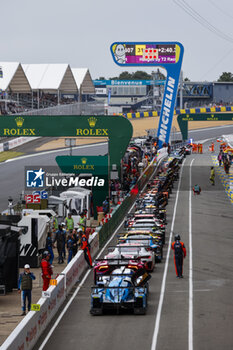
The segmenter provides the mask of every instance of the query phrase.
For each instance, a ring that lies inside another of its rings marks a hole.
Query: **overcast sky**
[[[233,72],[233,4],[232,0],[137,0],[46,0],[8,0],[1,2],[1,61],[15,61],[23,63],[68,63],[73,67],[85,67],[89,68],[93,79],[102,76],[109,77],[117,75],[125,69],[114,64],[110,51],[110,46],[113,41],[180,41],[184,47],[184,54],[183,65],[184,77],[188,77],[193,81],[216,80],[223,71]],[[197,13],[204,18],[201,22],[212,25],[211,29],[214,33],[204,28],[173,1],[180,3],[188,11],[187,3],[197,12],[191,12],[194,17]],[[226,36],[228,41],[218,36],[216,32]],[[136,67],[127,69],[133,71],[140,69]],[[151,72],[152,69],[146,68],[146,71]]]

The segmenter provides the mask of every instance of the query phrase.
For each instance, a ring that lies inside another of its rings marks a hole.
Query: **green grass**
[[[4,162],[6,160],[20,156],[24,154],[25,153],[20,152],[10,151],[3,151],[5,152],[0,152],[0,162]]]

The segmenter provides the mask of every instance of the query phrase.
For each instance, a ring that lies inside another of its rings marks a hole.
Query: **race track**
[[[216,177],[216,186],[211,186],[209,182],[210,167],[212,163],[210,155],[207,151],[207,142],[204,155],[189,155],[183,165],[180,183],[176,182],[167,209],[168,220],[167,231],[167,243],[165,247],[165,255],[162,264],[158,263],[150,281],[150,290],[148,310],[146,316],[137,316],[130,314],[110,314],[98,317],[90,315],[90,288],[93,283],[93,276],[91,271],[85,282],[69,308],[51,335],[45,339],[53,325],[48,329],[35,348],[42,350],[62,349],[71,350],[76,349],[87,350],[91,349],[100,350],[126,350],[130,349],[139,350],[144,349],[173,350],[229,350],[233,348],[233,335],[232,331],[233,315],[233,295],[232,264],[233,258],[232,247],[233,243],[232,226],[232,205],[226,195],[218,177]],[[179,233],[187,248],[187,255],[184,265],[184,279],[176,279],[172,253],[170,252],[169,237],[173,239],[173,233]],[[194,197],[190,189],[197,182],[202,188],[202,195]],[[175,225],[170,233],[172,223]],[[114,239],[109,244],[114,245]]]

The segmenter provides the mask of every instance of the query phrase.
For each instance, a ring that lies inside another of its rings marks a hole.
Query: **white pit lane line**
[[[173,233],[174,226],[179,195],[182,176],[183,169],[184,163],[185,165],[186,157],[184,161],[182,164],[177,191],[176,196],[173,213],[173,215],[170,234],[168,245],[168,249],[166,259],[164,270],[163,278],[161,287],[160,296],[157,312],[156,316],[155,325],[152,341],[151,350],[156,350],[157,343],[159,330],[161,315],[164,298],[165,292],[167,274],[169,261],[171,246],[172,237]]]
[[[188,336],[189,344],[188,348],[189,350],[193,350],[193,268],[192,247],[192,165],[194,161],[194,159],[193,158],[190,164],[190,181],[189,186],[190,184],[189,195],[189,331]]]
[[[91,271],[93,270],[89,269],[84,276],[81,282],[75,291],[71,298],[62,311],[56,321],[53,325],[43,342],[40,346],[38,350],[42,350],[48,341],[54,331],[58,325],[61,320],[68,309],[81,288],[85,282]],[[124,222],[125,218],[123,218],[123,219],[110,238],[104,246],[99,253],[96,258],[99,258],[104,250],[114,237],[116,233]],[[130,213],[132,209],[135,204],[134,202],[133,204],[129,210]]]

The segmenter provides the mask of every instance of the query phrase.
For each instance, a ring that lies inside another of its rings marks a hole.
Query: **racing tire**
[[[134,308],[134,314],[137,315],[145,315],[146,313],[146,308]]]
[[[91,309],[90,312],[91,315],[95,316],[99,316],[103,315],[103,310],[101,309]]]

